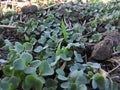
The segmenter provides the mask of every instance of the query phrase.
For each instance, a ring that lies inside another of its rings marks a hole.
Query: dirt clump
[[[109,59],[112,55],[113,51],[113,47],[115,47],[119,45],[120,45],[120,32],[119,32],[116,30],[112,31],[107,31],[104,33],[103,34],[103,40],[99,42],[96,44],[95,45],[91,55],[91,59],[97,60],[101,61],[99,60],[105,60]]]
[[[32,5],[28,6],[23,6],[21,9],[22,13],[25,14],[32,13],[36,13],[38,11],[38,7],[35,5]]]

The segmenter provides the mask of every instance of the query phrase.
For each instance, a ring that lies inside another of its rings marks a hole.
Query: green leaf
[[[27,52],[23,52],[20,56],[21,59],[26,62],[29,63],[33,60],[33,56],[29,53]]]
[[[53,75],[54,74],[54,70],[50,67],[49,63],[45,60],[43,61],[42,61],[39,67],[40,75],[45,76]]]
[[[61,43],[63,42],[60,42],[58,46],[56,51],[56,55],[59,56],[61,53],[61,48],[60,50],[61,46]]]
[[[71,57],[67,57],[67,55],[65,54],[61,54],[60,58],[61,56],[61,60],[62,59],[65,61],[71,61]]]
[[[56,72],[58,75],[63,75],[64,77],[65,73],[62,69],[57,69]]]
[[[36,38],[32,37],[30,41],[31,44],[34,45],[35,45],[37,41]]]
[[[47,48],[48,48],[48,45],[47,45],[43,47],[42,46],[38,46],[38,47],[34,49],[34,52],[38,53]]]
[[[32,51],[33,47],[33,45],[31,43],[27,42],[26,41],[23,45],[26,51]]]
[[[25,63],[25,61],[20,58],[16,59],[15,60],[13,63],[14,68],[18,70],[24,70],[26,66]]]
[[[41,36],[39,40],[38,38],[38,43],[43,44],[45,43],[46,39],[46,37],[45,36]]]
[[[3,24],[9,24],[9,19],[4,19],[0,22]]]
[[[6,81],[0,80],[0,90],[12,90],[10,83]]]
[[[61,84],[61,87],[65,89],[69,88],[70,86],[70,82],[65,82]]]
[[[70,78],[75,78],[79,75],[79,71],[77,70],[73,71],[70,75]]]
[[[29,41],[30,38],[25,34],[24,33],[25,40],[28,41]]]
[[[11,49],[12,47],[12,43],[7,39],[3,42],[5,42],[5,46],[7,49]]]
[[[14,76],[10,77],[8,82],[10,83],[12,88],[15,89],[17,88],[20,82],[18,78]]]
[[[61,21],[62,25],[61,28],[62,26],[62,30],[65,42],[67,40],[67,36],[65,24],[63,20]]]
[[[120,52],[120,46],[119,44],[116,48],[117,51]]]
[[[31,62],[30,65],[32,67],[36,68],[40,65],[41,61],[39,60],[35,60]]]
[[[13,70],[12,70],[10,65],[7,65],[3,66],[3,70],[2,68],[4,75],[11,76],[13,72]]]
[[[60,59],[60,56],[56,56],[55,59],[55,61],[51,63],[50,67],[51,66],[55,66]]]
[[[42,90],[43,85],[39,79],[40,78],[35,77],[37,76],[30,75],[28,75],[25,77],[24,90],[28,90],[32,89],[37,90]]]
[[[36,74],[36,68],[34,67],[26,67],[24,71],[26,74]]]
[[[97,23],[93,21],[90,23],[90,24],[92,28],[96,28],[97,27]]]
[[[88,78],[86,77],[84,73],[83,74],[81,73],[80,72],[77,79],[79,80],[75,81],[79,84],[88,84],[89,82]]]
[[[24,49],[23,45],[21,43],[17,42],[15,42],[15,50],[19,53],[21,53]]]
[[[75,50],[74,53],[76,62],[83,62],[83,60],[80,54],[78,54]]]
[[[65,81],[69,79],[68,78],[62,75],[59,75],[57,76],[59,80]]]
[[[105,79],[101,74],[97,73],[93,76],[92,80],[93,79],[95,83],[92,84],[95,86],[97,86],[95,85],[96,83],[98,88],[101,90],[104,90],[105,88]]]
[[[113,83],[113,90],[118,90],[118,83],[114,82]]]
[[[34,52],[38,53],[42,51],[43,49],[43,47],[42,46],[38,46],[38,47],[34,49]]]
[[[99,33],[92,35],[92,38],[94,42],[100,41],[102,39],[102,35]]]
[[[49,88],[51,87],[55,87],[56,88],[57,87],[57,83],[52,79],[47,79],[45,83],[45,86]]]
[[[92,85],[93,89],[96,89],[97,88],[97,84],[95,80],[92,80]]]
[[[101,65],[98,63],[87,62],[87,64],[86,65],[91,67],[94,68],[98,69],[101,68]]]
[[[73,28],[75,31],[79,31],[81,34],[85,29],[86,28],[80,25],[82,24],[77,23],[75,24],[74,24]]]
[[[79,90],[87,90],[87,89],[86,85],[82,84],[79,86]]]

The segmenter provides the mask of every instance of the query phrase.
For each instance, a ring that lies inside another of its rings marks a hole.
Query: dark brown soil
[[[11,41],[13,45],[15,41],[22,42],[20,43],[24,42],[24,37],[21,33],[17,33],[17,31],[13,29],[9,29],[3,28],[5,29],[0,29],[0,35],[3,40],[7,39]],[[5,43],[1,41],[0,44],[3,44],[3,45],[0,46],[0,60],[2,58],[3,59],[7,59],[7,57],[8,51],[3,48],[3,46],[4,44],[2,43]],[[21,36],[22,36],[22,37],[21,38]]]

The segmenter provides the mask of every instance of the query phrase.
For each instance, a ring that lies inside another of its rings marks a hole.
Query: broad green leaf
[[[26,51],[32,51],[33,47],[33,45],[31,43],[27,42],[26,41],[23,45]]]
[[[42,51],[43,49],[43,47],[41,46],[39,46],[35,48],[34,51],[34,52],[38,53]]]
[[[93,21],[90,23],[90,24],[92,28],[96,28],[97,27],[97,23]]]
[[[33,60],[33,56],[29,53],[28,52],[24,52],[20,55],[20,59],[21,59],[26,62],[29,63]]]
[[[4,75],[11,76],[13,72],[13,70],[12,70],[10,65],[7,65],[3,66],[3,70],[2,68]]]
[[[45,60],[43,61],[42,61],[39,67],[39,69],[40,75],[45,76],[53,75],[54,74],[54,70],[50,67],[49,63]]]
[[[9,24],[9,19],[4,19],[0,22],[3,24]]]
[[[75,24],[74,24],[73,28],[75,31],[79,31],[81,33],[85,30],[85,26],[84,28],[81,24],[77,23]]]
[[[75,78],[79,75],[79,71],[78,70],[76,70],[72,72],[71,71],[70,78]]]
[[[3,90],[12,90],[11,86],[9,82],[0,80],[0,89]]]
[[[76,82],[79,84],[88,84],[89,82],[88,78],[86,77],[84,73],[82,74],[83,73],[79,73],[78,78],[78,80]]]
[[[25,34],[24,33],[25,40],[28,41],[31,39]]]
[[[87,89],[86,85],[82,84],[79,86],[79,90],[87,90]]]
[[[36,68],[34,67],[26,67],[24,71],[26,74],[36,74]]]
[[[79,63],[78,63],[74,64],[74,65],[70,67],[70,71],[72,72],[76,70],[83,70],[83,71],[87,68],[85,66]]]
[[[8,82],[10,83],[12,88],[15,89],[17,88],[20,82],[18,78],[14,76],[10,77]]]
[[[31,62],[30,65],[32,67],[36,68],[40,65],[41,61],[39,60],[35,60]]]
[[[55,61],[51,63],[50,67],[51,66],[55,66],[60,59],[60,56],[56,56],[55,59]]]
[[[119,44],[116,48],[117,51],[120,52],[120,46]]]
[[[118,83],[114,82],[113,82],[113,90],[118,90],[118,86],[119,88]]]
[[[48,48],[48,45],[47,45],[43,47],[42,46],[38,46],[38,47],[34,49],[34,52],[38,53],[47,48]]]
[[[62,88],[66,89],[70,87],[70,82],[63,82],[61,85]]]
[[[7,39],[3,42],[5,42],[5,47],[8,49],[14,48],[12,46],[12,43]]]
[[[46,37],[45,36],[41,36],[39,40],[38,38],[38,43],[43,44],[45,43],[46,39]]]
[[[97,84],[95,80],[92,80],[92,88],[95,89],[97,88]]]
[[[31,75],[27,75],[25,78],[24,88],[25,90],[29,90],[33,88],[35,90],[42,90],[43,85],[39,79],[40,78],[38,78],[35,76]]]
[[[58,75],[63,75],[64,77],[65,73],[62,69],[57,69],[56,72]]]
[[[80,54],[78,54],[75,50],[74,53],[76,62],[83,62],[83,60]]]
[[[61,21],[62,25],[61,25],[64,38],[65,42],[67,39],[67,34],[65,24],[63,20]]]
[[[17,42],[15,42],[15,51],[16,49],[17,53],[21,53],[24,49],[23,45],[21,43]]]
[[[15,59],[13,63],[14,68],[18,70],[24,70],[26,66],[25,63],[25,61],[20,58],[16,59]]]
[[[37,39],[35,38],[31,38],[30,43],[33,45],[35,45],[37,41]]]
[[[92,38],[94,42],[100,41],[102,39],[102,35],[99,33],[92,35]]]
[[[69,79],[68,78],[62,75],[59,75],[57,76],[59,80],[65,81]]]
[[[45,82],[45,86],[49,88],[52,87],[57,87],[57,82],[55,80],[51,79],[47,79]]]
[[[54,87],[48,87],[50,88],[44,87],[43,90],[56,90],[56,88]]]
[[[65,61],[71,61],[71,57],[67,57],[67,55],[65,54],[61,54],[60,58],[61,56],[61,60],[62,59]]]
[[[96,83],[98,88],[101,90],[104,90],[105,88],[105,79],[101,74],[97,73],[93,76],[93,80],[96,82],[94,84]],[[95,86],[96,86],[96,85],[95,85]]]
[[[68,90],[80,90],[77,88],[79,88],[77,84],[75,83],[70,83],[70,86]]]
[[[98,69],[101,68],[101,65],[98,63],[87,62],[87,64],[86,65],[91,67],[94,68]]]

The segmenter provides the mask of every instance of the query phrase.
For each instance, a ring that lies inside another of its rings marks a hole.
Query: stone
[[[104,36],[103,40],[94,45],[94,48],[91,55],[91,59],[98,60],[98,61],[102,60],[106,60],[110,58],[112,55],[113,51],[113,47],[115,47],[119,45],[120,45],[120,32],[119,32],[116,30],[112,31],[107,31],[104,33],[103,34],[103,38]]]

